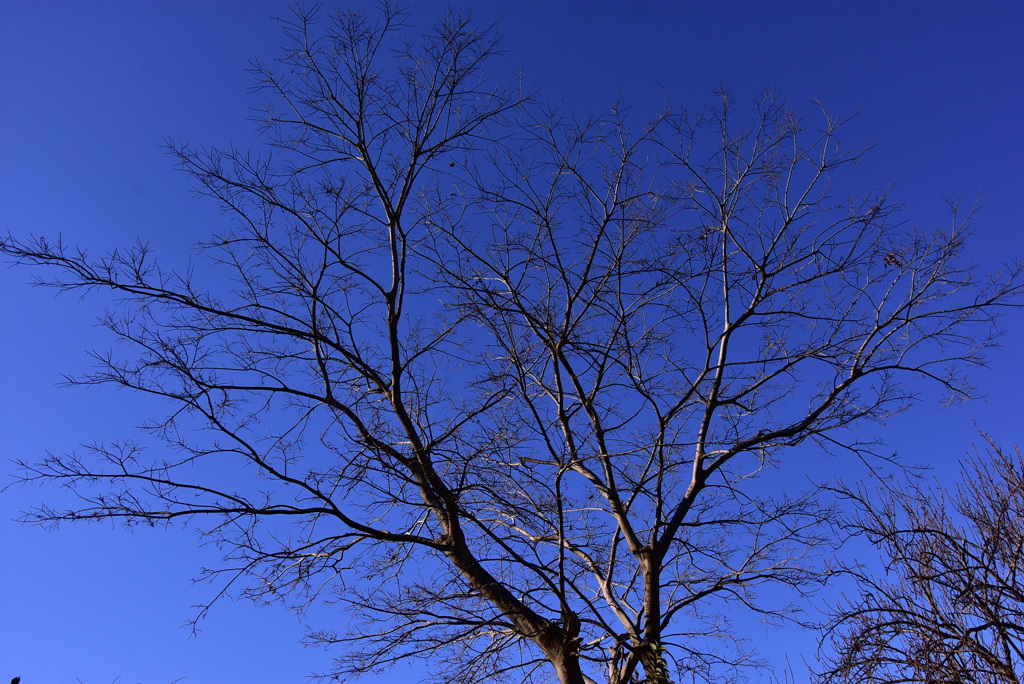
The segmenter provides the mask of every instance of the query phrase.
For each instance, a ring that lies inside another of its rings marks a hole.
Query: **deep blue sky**
[[[713,104],[712,90],[724,84],[743,102],[765,86],[777,87],[808,115],[815,97],[837,114],[859,113],[845,135],[851,146],[876,145],[859,168],[852,191],[894,181],[909,220],[925,226],[945,226],[944,197],[982,198],[973,257],[989,269],[1024,252],[1024,2],[859,1],[770,2],[510,1],[452,3],[473,8],[484,23],[499,20],[507,52],[493,66],[500,76],[521,69],[545,96],[571,109],[597,110],[616,99],[648,112],[665,100],[696,110]],[[224,220],[213,205],[196,199],[159,145],[168,136],[202,144],[255,144],[249,117],[262,98],[248,93],[247,61],[256,54],[271,59],[282,42],[273,16],[285,14],[284,3],[228,0],[205,2],[0,0],[0,229],[64,236],[67,241],[101,250],[143,238],[171,263],[180,263],[189,245]],[[16,487],[0,493],[0,682],[21,674],[24,684],[121,683],[166,684],[184,676],[187,684],[295,682],[328,664],[328,654],[298,646],[303,630],[295,617],[281,609],[226,603],[218,604],[195,639],[180,627],[212,588],[189,583],[199,567],[218,558],[186,531],[141,530],[131,534],[101,526],[73,527],[50,533],[10,522],[22,508],[62,496],[50,489]],[[1,269],[0,274],[0,459],[64,451],[81,442],[122,437],[147,415],[147,402],[124,392],[56,389],[60,375],[88,368],[84,349],[109,343],[92,323],[103,305],[24,286],[30,273]],[[1020,389],[1024,384],[1024,327],[1017,320],[990,369],[976,376],[989,398],[951,409],[938,409],[933,400],[881,428],[891,446],[909,460],[931,463],[942,478],[954,474],[957,460],[975,440],[973,422],[1005,442],[1024,442]],[[414,21],[426,25],[444,5],[437,2],[414,2]],[[772,640],[773,649],[791,648],[796,661],[808,639],[785,634]],[[7,463],[0,470],[0,489],[10,481]]]

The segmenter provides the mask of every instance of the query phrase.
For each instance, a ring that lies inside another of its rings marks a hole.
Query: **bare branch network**
[[[861,155],[839,145],[842,122],[822,109],[805,121],[771,92],[739,111],[727,95],[702,115],[666,110],[645,121],[619,108],[585,120],[543,106],[527,92],[497,85],[485,68],[498,46],[494,32],[453,14],[413,41],[403,13],[386,5],[379,15],[298,13],[285,27],[289,47],[275,63],[253,65],[260,86],[273,102],[264,115],[265,153],[169,144],[184,171],[234,218],[233,227],[202,244],[214,287],[157,266],[144,244],[95,258],[56,239],[5,237],[1,250],[16,262],[41,267],[41,282],[65,290],[114,292],[120,303],[104,320],[123,351],[98,354],[99,370],[75,382],[121,386],[168,399],[168,415],[147,427],[164,449],[123,442],[25,464],[26,478],[61,483],[81,497],[74,510],[39,509],[32,521],[114,519],[132,523],[188,522],[225,550],[222,591],[299,606],[333,600],[352,623],[311,637],[339,648],[335,674],[375,672],[405,658],[427,658],[436,681],[668,682],[672,677],[723,682],[758,661],[723,616],[739,607],[777,620],[796,616],[792,603],[763,600],[766,587],[788,587],[794,600],[817,586],[829,504],[810,492],[765,490],[755,477],[800,444],[851,457],[871,456],[873,444],[853,429],[909,407],[924,379],[956,400],[970,394],[963,375],[993,343],[999,311],[1022,300],[1021,270],[985,280],[961,259],[969,217],[956,214],[944,232],[908,229],[887,190],[856,200],[835,194],[830,182]]]
[[[952,493],[920,485],[874,498],[862,490],[844,492],[856,502],[859,514],[851,524],[883,552],[887,571],[884,576],[862,573],[859,577],[860,596],[838,606],[828,632],[834,653],[821,679],[824,684],[901,682],[927,684],[940,682],[990,684],[1019,684],[1024,678],[1024,459],[1019,450],[1004,449],[987,437],[987,452],[978,452],[964,465],[962,483]]]

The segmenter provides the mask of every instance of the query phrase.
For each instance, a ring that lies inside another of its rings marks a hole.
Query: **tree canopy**
[[[1024,674],[1024,461],[1019,449],[1005,449],[986,436],[987,448],[966,457],[961,482],[952,490],[919,483],[882,491],[880,498],[863,489],[845,491],[856,502],[858,514],[850,523],[854,531],[868,538],[882,552],[885,572],[858,571],[859,597],[838,605],[828,632],[833,652],[821,679],[824,683],[859,682],[973,682],[988,684],[1017,684]]]
[[[403,10],[384,4],[378,14],[298,12],[285,26],[287,48],[276,61],[253,66],[269,104],[262,121],[267,148],[260,152],[169,144],[181,167],[234,221],[200,246],[207,266],[178,273],[161,268],[143,243],[96,257],[54,238],[6,236],[0,249],[18,263],[40,267],[41,282],[64,290],[112,292],[119,300],[103,322],[125,345],[96,355],[101,368],[78,382],[117,385],[167,399],[168,412],[147,427],[163,449],[128,440],[24,464],[26,477],[65,484],[81,498],[72,510],[41,508],[30,515],[38,522],[111,519],[134,523],[186,522],[222,544],[224,591],[297,605],[336,600],[355,620],[313,631],[313,640],[338,647],[336,674],[373,672],[402,659],[428,658],[434,677],[446,681],[668,682],[673,676],[718,681],[757,661],[723,617],[729,605],[785,620],[793,607],[764,590],[781,585],[799,596],[817,587],[830,504],[816,491],[759,489],[756,478],[800,445],[854,458],[872,458],[876,444],[862,429],[912,405],[924,380],[956,400],[971,394],[964,374],[985,359],[1001,310],[1021,303],[1021,269],[987,279],[962,258],[970,217],[954,211],[945,231],[909,228],[887,189],[853,199],[832,187],[862,154],[839,144],[843,121],[820,106],[805,119],[771,91],[742,108],[726,92],[705,112],[667,108],[643,118],[621,106],[592,117],[561,111],[519,85],[503,86],[486,67],[499,44],[493,30],[451,13],[420,37],[411,39]]]

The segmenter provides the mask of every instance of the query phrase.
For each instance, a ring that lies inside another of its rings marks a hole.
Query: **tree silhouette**
[[[757,474],[784,465],[788,450],[801,444],[864,459],[875,445],[852,430],[912,405],[923,379],[957,399],[969,395],[962,372],[984,359],[999,311],[1021,299],[1021,270],[984,280],[961,257],[969,221],[954,212],[951,228],[930,233],[905,227],[887,190],[854,201],[833,195],[832,183],[860,157],[837,142],[842,122],[819,108],[810,124],[770,92],[741,113],[727,95],[701,115],[667,109],[642,122],[619,108],[584,120],[545,106],[527,92],[497,85],[484,68],[497,46],[494,32],[449,14],[418,40],[406,40],[405,13],[385,4],[379,14],[298,12],[286,28],[288,47],[276,63],[255,65],[260,85],[273,99],[263,118],[266,152],[170,145],[183,170],[235,220],[201,246],[210,268],[178,273],[161,269],[143,243],[95,258],[56,239],[5,237],[0,248],[16,262],[41,267],[41,282],[64,290],[113,292],[120,303],[102,320],[131,353],[98,353],[99,370],[77,382],[118,386],[166,398],[169,412],[147,428],[165,448],[124,441],[24,464],[26,477],[64,484],[82,499],[73,510],[38,509],[28,519],[44,523],[105,519],[137,523],[189,522],[225,549],[223,564],[210,572],[240,596],[299,604],[337,600],[356,618],[349,627],[314,631],[311,639],[340,649],[335,674],[372,672],[402,659],[427,658],[438,681],[539,680],[667,683],[674,672],[719,682],[755,660],[723,617],[733,607],[785,620],[792,606],[763,599],[767,586],[810,592],[820,578],[815,558],[830,511],[815,493],[758,488]]]
[[[839,607],[829,631],[835,654],[822,678],[822,682],[971,682],[981,684],[1019,683],[1024,675],[1024,512],[1024,461],[1019,450],[1007,451],[987,437],[988,451],[972,455],[966,462],[961,482],[954,492],[920,486],[885,492],[877,502],[862,492],[852,493],[862,513],[854,523],[855,530],[867,536],[883,553],[886,571],[881,577],[866,571],[860,572],[860,598]]]

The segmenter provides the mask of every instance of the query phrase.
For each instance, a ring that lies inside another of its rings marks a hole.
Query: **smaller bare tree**
[[[828,684],[885,682],[1005,684],[1024,681],[1024,460],[1018,447],[1008,452],[986,436],[988,448],[964,465],[962,481],[954,492],[918,485],[901,492],[889,490],[875,503],[862,493],[852,494],[862,511],[854,530],[866,535],[885,555],[887,573],[881,578],[859,572],[860,598],[837,611],[828,637],[835,652],[820,680]]]

